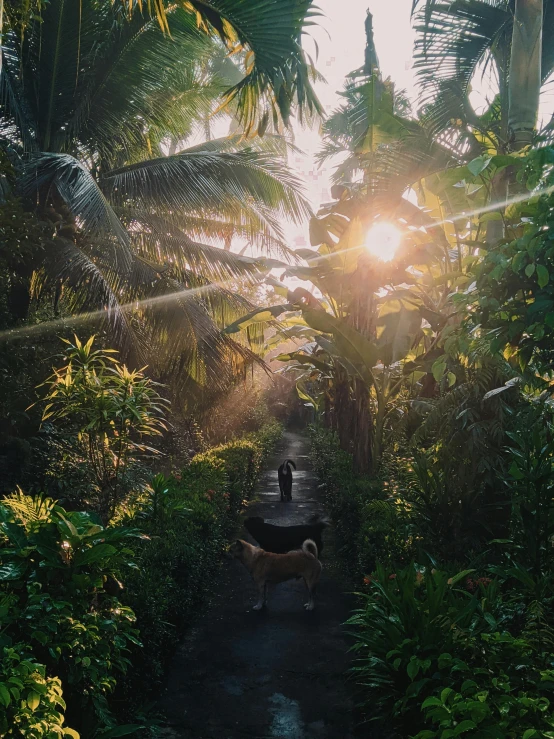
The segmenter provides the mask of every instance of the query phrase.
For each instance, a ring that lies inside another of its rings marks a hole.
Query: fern
[[[526,613],[526,623],[522,634],[525,640],[534,647],[541,656],[549,662],[554,651],[554,626],[551,625],[551,615],[548,608],[540,600],[535,600],[528,605]]]
[[[17,491],[6,497],[2,500],[2,504],[8,508],[19,522],[24,525],[25,529],[29,530],[35,527],[38,522],[42,522],[49,521],[57,502],[40,494],[36,496],[27,495],[18,487]]]
[[[365,504],[364,513],[368,516],[378,517],[393,524],[396,523],[398,516],[398,509],[396,505],[390,501],[380,500],[373,500]]]

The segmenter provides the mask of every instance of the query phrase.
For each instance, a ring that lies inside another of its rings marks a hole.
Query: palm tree
[[[508,125],[514,136],[513,148],[518,149],[532,143],[538,116],[540,91],[542,79],[543,7],[543,0],[516,0],[513,28],[510,65]]]
[[[281,0],[269,3],[265,0],[209,0],[188,0],[181,4],[182,10],[190,15],[201,32],[219,40],[231,55],[244,54],[244,74],[227,89],[226,103],[235,99],[243,128],[250,133],[257,127],[259,133],[264,133],[272,116],[275,125],[280,121],[288,125],[292,111],[296,110],[302,119],[303,113],[321,115],[322,109],[312,87],[312,79],[316,73],[311,62],[307,60],[301,45],[302,35],[318,13],[312,6],[312,0]],[[156,18],[160,28],[165,33],[170,33],[171,17],[176,4],[165,0],[103,0],[95,6],[100,13],[120,1],[119,10],[124,10],[128,18],[141,14]],[[43,14],[45,4],[39,0],[14,0],[6,10],[5,26],[23,38],[28,28]],[[3,27],[0,14],[0,36]],[[0,10],[5,6],[2,0]]]
[[[165,139],[183,140],[214,109],[214,102],[228,87],[231,76],[221,41],[197,26],[197,19],[185,9],[173,7],[163,15],[170,31],[165,35],[155,16],[142,12],[128,20],[123,7],[86,0],[78,4],[52,0],[43,8],[41,18],[30,19],[23,35],[9,32],[5,38],[0,93],[0,145],[19,171],[16,187],[52,226],[56,236],[43,259],[36,264],[40,289],[52,289],[72,312],[103,308],[119,341],[152,364],[192,385],[221,385],[242,362],[253,359],[247,349],[223,336],[218,327],[246,308],[245,301],[216,283],[251,274],[253,280],[266,266],[257,259],[243,257],[196,240],[239,236],[265,251],[285,250],[282,225],[284,219],[301,220],[310,212],[297,181],[279,155],[280,142],[270,136],[246,146],[239,136],[213,141],[164,156]],[[239,107],[246,89],[243,84],[234,94]]]
[[[417,40],[415,58],[424,103],[429,106],[436,134],[458,140],[461,146],[477,152],[488,145],[504,152],[530,143],[537,123],[540,90],[554,70],[554,3],[549,0],[457,0],[448,3],[438,0],[415,0]],[[473,79],[480,68],[490,70],[499,88],[486,118],[476,116],[468,97]]]

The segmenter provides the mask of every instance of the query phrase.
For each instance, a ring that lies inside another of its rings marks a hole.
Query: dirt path
[[[322,558],[323,573],[316,600],[316,611],[304,612],[305,590],[303,581],[291,581],[275,588],[267,609],[261,612],[252,611],[257,595],[249,575],[237,561],[225,562],[218,589],[187,641],[178,648],[168,676],[168,687],[160,705],[168,720],[165,736],[192,739],[237,739],[245,737],[260,739],[346,739],[353,737],[351,686],[346,682],[345,673],[349,663],[348,646],[341,625],[347,618],[351,604],[333,561],[332,535],[328,532]],[[247,515],[260,515],[281,525],[288,525],[306,520],[312,514],[323,509],[309,463],[306,440],[298,434],[287,432],[259,482],[256,497],[247,510]],[[295,459],[298,469],[294,477],[293,502],[280,504],[276,469],[284,458]]]

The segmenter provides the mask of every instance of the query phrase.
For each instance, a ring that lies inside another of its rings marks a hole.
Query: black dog
[[[309,538],[316,543],[319,555],[323,548],[322,535],[323,531],[329,524],[319,516],[314,516],[307,524],[291,526],[279,526],[266,523],[262,517],[256,516],[247,518],[244,523],[245,528],[264,550],[273,553],[284,553],[301,548],[304,541]]]
[[[278,478],[281,497],[281,501],[285,500],[290,501],[292,500],[292,486],[293,480],[292,471],[290,467],[291,464],[296,472],[296,466],[293,461],[286,459],[278,469]]]

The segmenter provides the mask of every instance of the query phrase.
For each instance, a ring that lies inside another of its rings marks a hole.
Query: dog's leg
[[[253,610],[260,610],[264,607],[266,600],[266,582],[265,581],[258,583],[259,601],[253,606]]]
[[[314,599],[315,589],[316,585],[311,583],[305,577],[304,579],[305,583],[308,590],[309,596],[308,602],[304,604],[305,609],[309,611],[314,610],[315,606]]]

